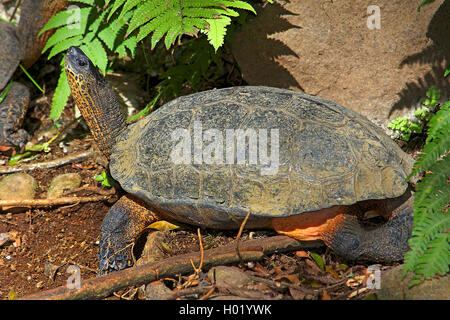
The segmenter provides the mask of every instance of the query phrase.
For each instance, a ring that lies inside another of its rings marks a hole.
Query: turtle
[[[18,82],[12,82],[8,85],[20,62],[21,62],[24,68],[30,67],[38,59],[51,31],[45,32],[38,37],[38,33],[52,16],[66,6],[66,0],[25,0],[22,5],[20,21],[18,26],[13,25],[4,21],[0,21],[0,46],[2,49],[0,53],[0,97],[7,91],[5,99],[0,102],[0,149],[9,149],[12,147],[17,147],[22,149],[29,138],[29,134],[21,128],[29,104],[30,96],[29,90],[25,85]]]
[[[331,101],[290,90],[260,86],[242,86],[209,90],[180,97],[165,104],[138,121],[128,125],[121,110],[118,95],[79,47],[69,47],[65,59],[65,68],[72,95],[99,148],[108,160],[109,173],[120,185],[124,193],[105,215],[100,232],[98,274],[104,274],[131,266],[131,246],[151,223],[162,219],[200,227],[229,230],[238,229],[247,217],[245,228],[272,229],[278,233],[303,241],[321,240],[338,255],[349,261],[391,262],[401,260],[407,250],[412,228],[413,192],[411,185],[405,181],[411,170],[414,160],[377,126],[360,114]],[[377,215],[379,223],[368,223],[367,217]]]

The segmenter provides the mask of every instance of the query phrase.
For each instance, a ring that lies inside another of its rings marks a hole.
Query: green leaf
[[[15,164],[21,160],[27,158],[29,158],[33,153],[29,151],[27,151],[23,153],[18,153],[12,156],[9,160],[7,164],[7,165],[11,165],[10,166]]]
[[[255,14],[256,14],[256,12],[252,6],[248,3],[243,1],[223,1],[224,5],[228,7],[230,7],[242,9],[246,10],[251,11]]]
[[[70,18],[72,18],[75,11],[76,10],[66,10],[58,13],[53,16],[44,26],[38,34],[38,36],[42,35],[45,31],[62,26],[66,25]]]
[[[112,187],[115,183],[115,181],[111,178],[108,175],[104,170],[101,174],[94,177],[94,180],[97,181],[101,182],[102,185],[108,187]]]
[[[90,59],[93,63],[93,64],[97,66],[101,72],[102,72],[105,76],[108,59],[107,58],[107,54],[102,44],[98,38],[94,38],[92,41],[86,44],[83,44],[80,48]]]
[[[120,6],[122,6],[122,4],[127,0],[116,0],[114,3],[113,7],[111,9],[107,19],[109,21],[114,13],[115,13]]]
[[[0,103],[4,100],[11,87],[12,83],[12,80],[10,80],[6,88],[0,97]]]
[[[423,0],[419,6],[418,5],[417,11],[420,12],[420,9],[424,6],[432,3],[436,0]]]
[[[428,142],[439,137],[439,135],[450,132],[450,101],[446,101],[448,102],[442,105],[440,110],[430,119],[429,124],[429,128],[427,132],[428,136],[426,141]]]
[[[118,19],[122,19],[127,13],[137,5],[143,1],[141,0],[128,0],[124,5]],[[150,0],[153,1],[155,0]]]
[[[205,32],[209,41],[213,46],[215,50],[216,51],[217,51],[219,47],[223,45],[224,39],[226,32],[226,26],[227,26],[231,23],[231,19],[228,17],[223,17],[220,19],[206,19],[209,24],[209,30],[206,30]]]
[[[74,46],[80,46],[82,42],[84,36],[80,35],[74,37],[68,38],[56,44],[50,51],[48,55],[47,59],[49,59],[58,54],[62,52],[65,52],[69,47]]]
[[[310,254],[313,259],[322,271],[325,271],[325,265],[323,260],[321,256],[313,252],[310,253]]]
[[[55,32],[48,40],[42,51],[43,52],[47,51],[50,47],[55,46],[59,43],[63,42],[67,43],[67,39],[69,38],[83,35],[85,33],[87,26],[87,21],[89,13],[92,8],[82,8],[80,11],[80,20],[76,23],[62,27],[55,31]],[[52,55],[54,55],[60,52],[58,48],[53,50]],[[64,48],[64,45],[61,45],[60,48]]]
[[[67,103],[70,92],[70,88],[68,84],[67,77],[65,70],[62,68],[58,81],[58,83],[52,100],[52,104],[50,112],[50,118],[54,121],[58,120],[64,108]],[[62,60],[64,61],[64,57]]]

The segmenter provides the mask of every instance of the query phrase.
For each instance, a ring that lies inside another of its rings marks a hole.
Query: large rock
[[[446,63],[450,63],[450,42],[448,38],[450,25],[450,1],[436,1],[417,12],[417,6],[422,1],[407,1],[401,0],[383,1],[363,0],[341,1],[293,0],[286,2],[281,1],[257,8],[258,16],[249,19],[244,27],[236,33],[233,43],[233,53],[242,71],[244,79],[251,85],[265,85],[296,90],[334,101],[361,113],[377,123],[386,124],[387,120],[404,113],[404,109],[414,107],[423,99],[428,88],[434,84],[449,93],[449,78],[443,78]],[[374,14],[367,9],[372,5],[379,5],[381,21],[380,29],[369,29],[367,23]]]

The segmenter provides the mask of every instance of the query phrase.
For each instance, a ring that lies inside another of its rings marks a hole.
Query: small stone
[[[239,288],[251,283],[251,280],[246,273],[237,268],[233,267],[219,266],[211,269],[208,273],[208,277],[213,284],[215,280],[215,282],[217,287],[222,288],[230,287]]]
[[[35,195],[35,191],[37,187],[36,181],[31,175],[24,173],[14,173],[4,176],[0,181],[0,200],[16,200],[33,199]]]
[[[171,294],[172,296],[172,291],[161,281],[154,281],[145,286],[145,290],[144,293],[146,300],[166,300]]]
[[[82,178],[76,173],[69,173],[65,174],[62,174],[55,177],[52,181],[50,185],[49,189],[47,193],[47,198],[51,199],[54,198],[60,198],[63,194],[64,190],[68,190],[78,188],[81,184]]]

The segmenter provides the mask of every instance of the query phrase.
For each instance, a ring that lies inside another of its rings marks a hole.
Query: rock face
[[[377,290],[377,298],[383,300],[450,300],[450,275],[446,275],[441,277],[436,277],[409,288],[409,284],[411,280],[411,276],[410,272],[404,279],[403,274],[402,264],[382,274],[381,281],[381,286],[380,290]]]
[[[257,8],[258,16],[248,19],[246,25],[236,33],[233,43],[233,53],[242,71],[244,79],[251,85],[265,85],[301,91],[334,101],[361,113],[379,124],[385,124],[389,118],[397,117],[407,109],[416,106],[423,99],[428,88],[434,84],[443,90],[444,96],[450,93],[449,77],[443,78],[446,63],[450,63],[450,42],[448,38],[450,23],[450,1],[439,1],[423,7],[418,14],[417,8],[420,1],[405,1],[401,0],[383,1],[362,0],[344,1],[293,0]],[[377,29],[377,9],[369,6],[377,6],[379,10],[379,29]]]

